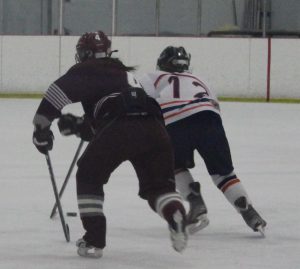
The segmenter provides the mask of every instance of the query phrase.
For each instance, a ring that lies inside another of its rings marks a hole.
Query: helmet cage
[[[183,47],[176,47],[170,46],[163,50],[163,51],[157,61],[157,69],[164,71],[171,72],[177,72],[182,73],[180,72],[188,71],[190,63],[191,55],[187,53]]]

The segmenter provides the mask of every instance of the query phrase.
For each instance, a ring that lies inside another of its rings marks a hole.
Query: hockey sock
[[[156,201],[155,210],[159,215],[163,218],[172,226],[173,218],[174,213],[179,210],[185,218],[186,214],[185,209],[183,205],[183,202],[180,195],[178,193],[174,192],[175,193],[167,193],[159,196]]]
[[[175,179],[176,187],[179,192],[183,198],[183,199],[187,201],[187,198],[191,192],[190,184],[194,182],[195,182],[189,170],[182,170],[175,175]]]
[[[234,207],[239,211],[239,208],[235,205],[235,201],[239,198],[244,196],[247,200],[248,204],[252,204],[248,196],[246,191],[243,186],[241,182],[237,177],[233,170],[232,172],[226,175],[212,175],[212,179],[215,184],[223,193],[226,198],[232,205]]]

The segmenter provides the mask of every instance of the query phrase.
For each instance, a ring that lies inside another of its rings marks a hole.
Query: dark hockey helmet
[[[188,70],[189,68],[190,63],[191,55],[186,52],[184,48],[180,46],[181,47],[167,46],[161,53],[157,61],[157,69],[164,71],[171,72],[178,72],[180,73]]]
[[[111,53],[111,42],[103,31],[97,31],[95,32],[91,32],[83,34],[79,39],[76,46],[76,52],[77,52],[75,57],[77,62],[83,62],[89,59],[101,58],[110,57]]]

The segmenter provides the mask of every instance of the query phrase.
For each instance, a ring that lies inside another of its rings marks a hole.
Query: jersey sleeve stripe
[[[55,93],[57,92],[52,91],[48,91],[46,95],[46,99],[55,107],[59,110],[63,105],[63,103],[60,99],[60,96]]]
[[[65,104],[69,104],[73,102],[66,96],[66,95],[57,85],[53,83],[54,84],[52,84],[55,89],[57,93],[64,102]]]
[[[50,86],[46,93],[45,98],[45,99],[53,105],[56,109],[61,110],[65,105],[73,103],[57,85],[53,83]]]

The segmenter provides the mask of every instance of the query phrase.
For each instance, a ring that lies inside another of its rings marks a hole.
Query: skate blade
[[[206,214],[201,215],[198,219],[198,222],[193,224],[187,225],[187,230],[190,235],[192,235],[203,229],[208,226],[209,222],[209,219],[208,219]]]
[[[260,225],[256,228],[257,230],[261,235],[264,239],[266,237],[265,232],[265,228],[261,225]]]

